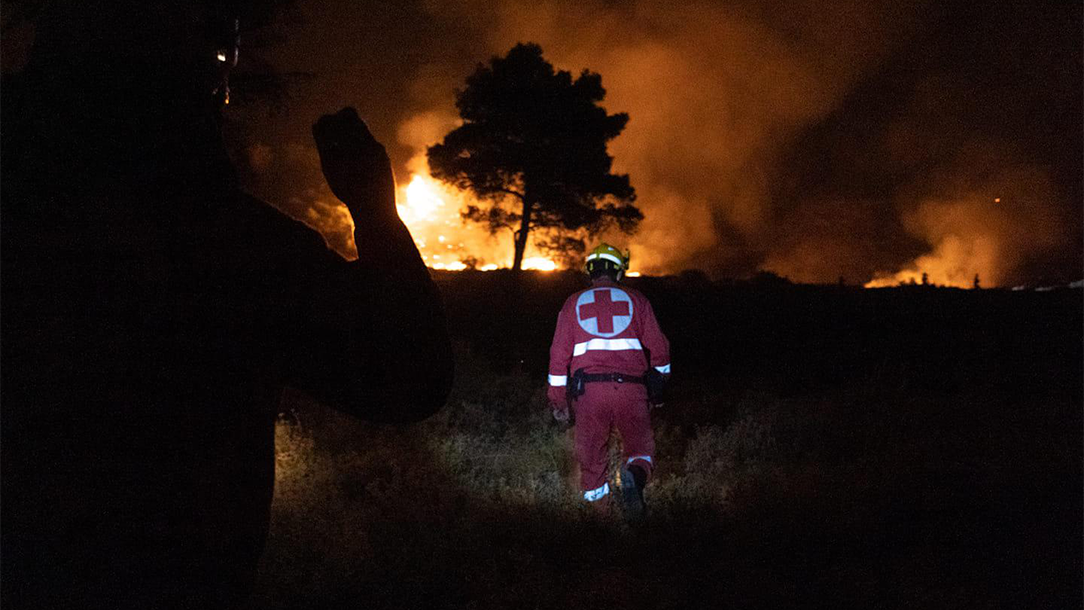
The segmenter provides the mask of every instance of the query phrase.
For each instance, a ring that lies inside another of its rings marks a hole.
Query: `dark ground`
[[[989,608],[1080,608],[1082,601],[1082,291],[1021,292],[913,287],[877,290],[789,285],[766,278],[752,283],[710,283],[699,275],[629,280],[648,295],[672,344],[674,383],[668,404],[654,414],[660,468],[648,493],[652,513],[641,527],[629,529],[617,520],[597,522],[578,505],[568,432],[546,418],[543,391],[549,340],[561,302],[583,282],[577,274],[531,274],[521,288],[502,272],[439,275],[460,355],[457,388],[444,412],[419,426],[403,429],[357,424],[293,394],[285,399],[279,431],[279,472],[272,530],[253,607],[642,608],[734,607]]]

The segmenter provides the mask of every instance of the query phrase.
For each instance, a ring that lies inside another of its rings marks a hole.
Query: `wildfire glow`
[[[511,267],[513,254],[511,234],[492,236],[482,227],[464,223],[459,213],[470,201],[466,194],[454,191],[427,175],[427,171],[414,171],[410,181],[399,189],[397,209],[400,217],[409,229],[426,265],[433,269],[453,271],[460,271],[472,268],[487,271]],[[559,267],[556,262],[528,249],[527,254],[521,268],[551,272]],[[420,161],[411,165],[425,167]]]
[[[532,257],[530,258],[525,258],[522,262],[522,268],[545,271],[554,271],[557,267],[554,261],[541,257]]]
[[[433,221],[434,217],[445,204],[433,187],[421,175],[415,174],[405,189],[405,205],[397,205],[400,217],[410,226],[412,222],[416,223],[420,221]]]

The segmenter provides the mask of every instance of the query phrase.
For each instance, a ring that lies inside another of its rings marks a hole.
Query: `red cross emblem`
[[[628,294],[617,288],[600,288],[583,292],[578,299],[577,306],[577,315],[580,326],[590,334],[605,336],[614,336],[627,328],[632,318],[632,302]]]

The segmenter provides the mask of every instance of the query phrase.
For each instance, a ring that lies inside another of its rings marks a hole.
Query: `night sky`
[[[426,172],[422,152],[455,126],[454,92],[476,65],[522,41],[538,42],[554,66],[577,73],[586,68],[601,73],[609,112],[629,112],[629,126],[610,146],[617,171],[629,173],[646,219],[637,235],[614,239],[632,247],[634,270],[666,274],[697,267],[716,277],[746,277],[764,269],[802,282],[895,283],[928,273],[932,283],[970,286],[977,273],[984,286],[1036,285],[1079,279],[1082,275],[1082,11],[1079,2],[927,2],[823,0],[668,3],[637,1],[508,0],[497,2],[434,0],[342,2],[308,0],[283,10],[273,24],[243,38],[239,72],[311,73],[293,80],[280,104],[234,102],[227,111],[229,139],[248,189],[318,229],[343,253],[352,249],[348,217],[323,185],[308,127],[318,115],[353,104],[388,148],[401,187]],[[437,226],[410,225],[432,255],[437,234],[449,234],[443,261],[469,255],[504,265],[512,253],[506,242],[488,242],[482,229],[458,227],[459,200],[445,195]]]

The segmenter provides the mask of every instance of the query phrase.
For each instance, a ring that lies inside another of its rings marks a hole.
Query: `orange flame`
[[[473,268],[485,271],[511,267],[513,255],[511,233],[491,235],[482,227],[464,223],[459,212],[473,201],[469,195],[444,185],[423,171],[414,171],[409,182],[399,189],[397,209],[400,217],[409,229],[427,266],[434,269],[457,271]],[[529,247],[522,264],[523,268],[550,272],[559,268],[557,263]],[[424,165],[424,160],[415,159],[411,165]]]

